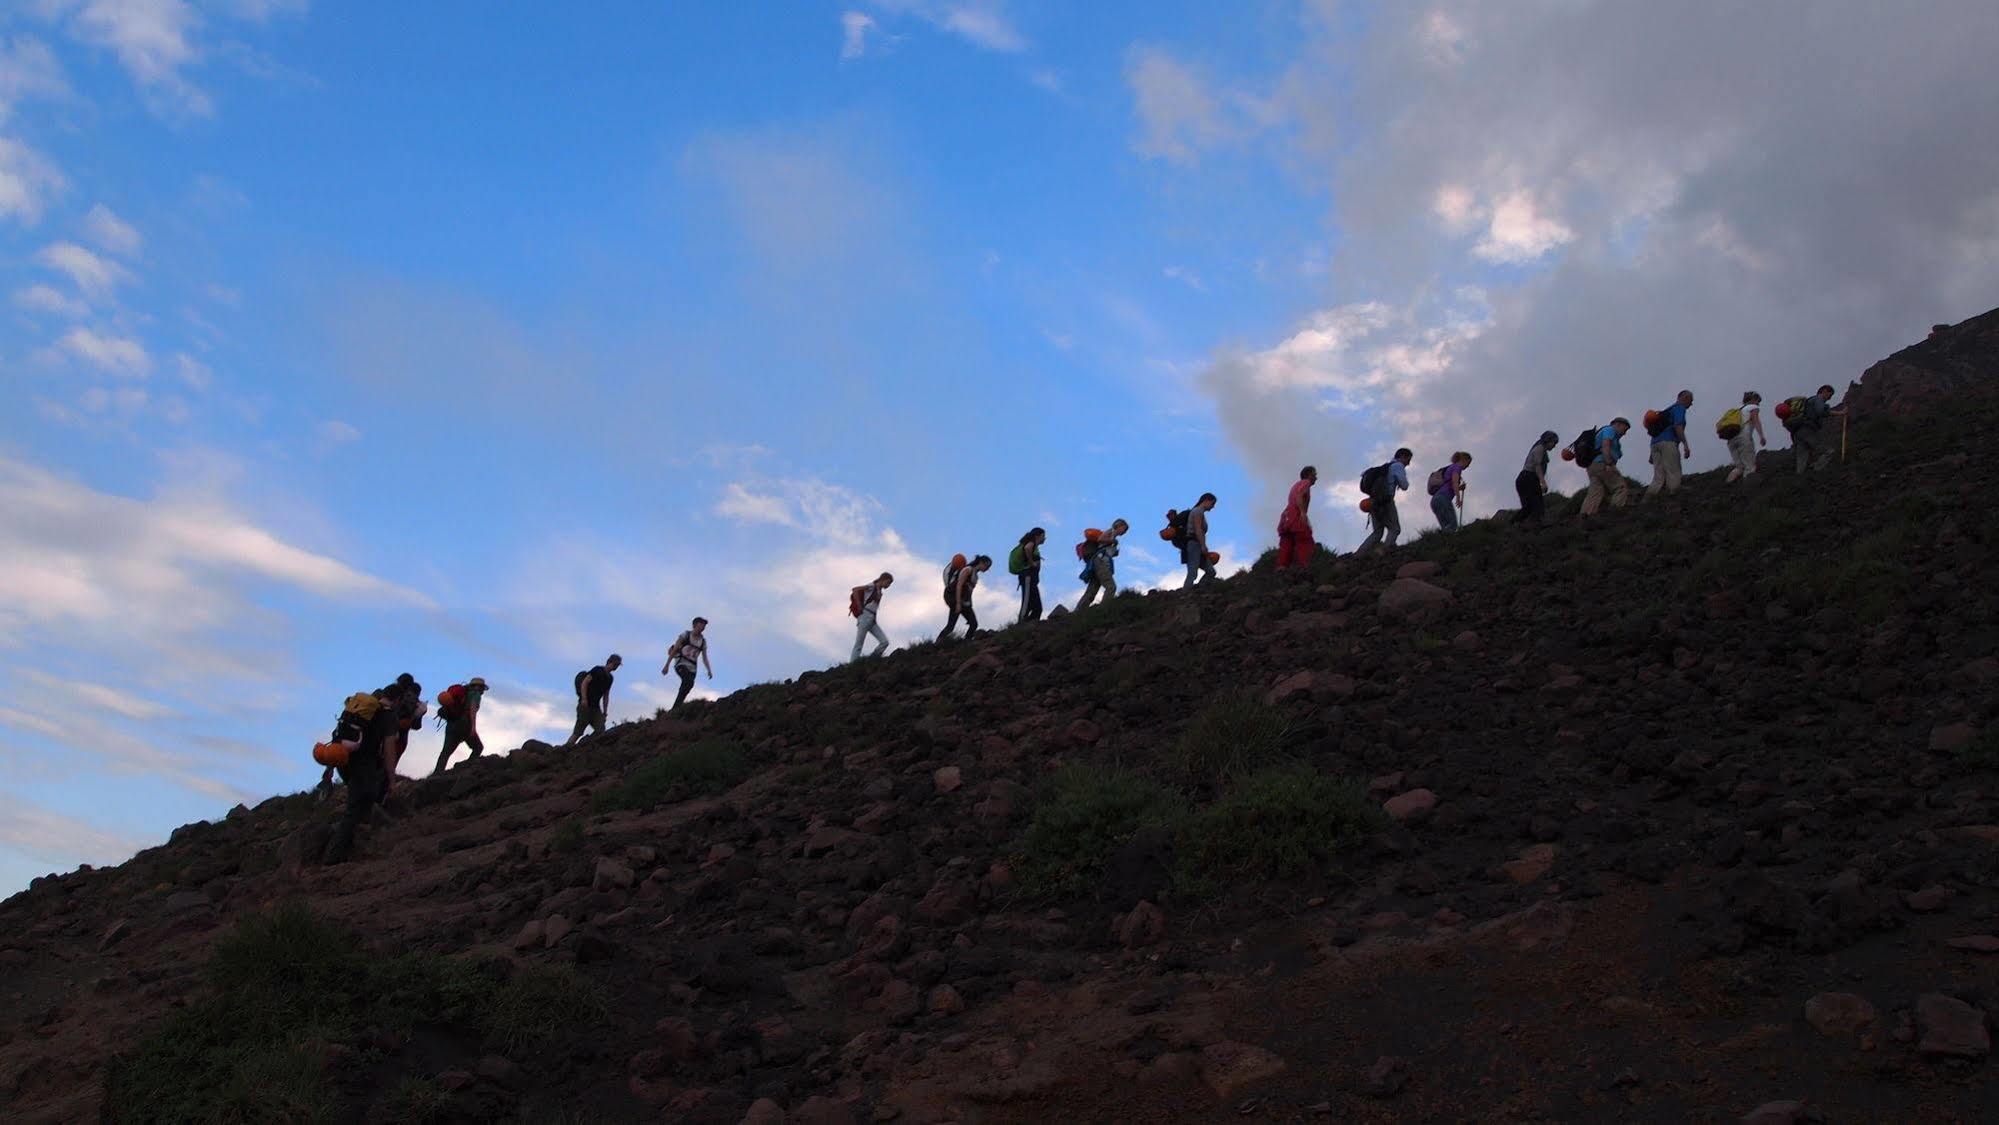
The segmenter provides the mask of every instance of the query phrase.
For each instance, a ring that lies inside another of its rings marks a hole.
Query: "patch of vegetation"
[[[723,792],[742,781],[751,772],[746,751],[737,743],[707,739],[644,762],[616,784],[596,794],[591,801],[591,812],[626,810],[646,811],[660,804],[676,793],[694,795]]]
[[[551,852],[560,853],[571,853],[580,850],[585,842],[585,828],[580,818],[570,816],[551,833],[548,846]]]
[[[794,765],[787,770],[785,777],[787,783],[795,786],[808,784],[822,777],[827,770],[822,762],[808,762]]]
[[[1299,878],[1334,868],[1340,856],[1381,825],[1382,812],[1358,783],[1305,770],[1270,770],[1245,779],[1232,791],[1182,823],[1175,854],[1183,873],[1177,884],[1196,893],[1214,890],[1243,879]]]
[[[1286,715],[1254,694],[1244,692],[1219,697],[1198,715],[1169,750],[1168,765],[1191,783],[1219,783],[1266,769],[1289,756],[1290,722]]]
[[[564,1028],[602,1017],[604,1004],[591,985],[568,970],[532,970],[505,980],[470,962],[421,954],[382,955],[366,949],[356,935],[294,902],[244,920],[214,944],[206,972],[210,993],[177,1012],[112,1067],[106,1081],[106,1116],[124,1122],[181,1122],[322,1121],[334,1117],[333,1093],[325,1083],[325,1052],[333,1045],[349,1046],[370,1028],[405,1033],[418,1022],[450,1026],[478,1036],[495,1050],[516,1050]],[[421,1108],[421,1098],[403,1106],[413,1112]]]
[[[406,1077],[391,1091],[377,1116],[378,1120],[396,1125],[426,1125],[445,1120],[449,1114],[449,1094],[432,1079],[413,1075]]]
[[[1083,893],[1097,881],[1106,859],[1138,832],[1149,827],[1174,827],[1185,815],[1185,805],[1178,796],[1148,778],[1132,772],[1084,765],[1069,765],[1056,773],[1035,810],[1023,841],[1022,879],[1029,888],[1052,894]]]

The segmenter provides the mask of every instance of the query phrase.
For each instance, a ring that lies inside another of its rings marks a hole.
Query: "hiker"
[[[1543,520],[1545,512],[1545,496],[1548,490],[1547,473],[1552,453],[1560,444],[1558,433],[1546,430],[1529,450],[1514,484],[1521,505],[1515,522],[1526,524],[1538,524]]]
[[[889,639],[877,623],[882,594],[895,582],[892,574],[884,572],[870,584],[854,587],[850,593],[849,613],[857,619],[857,634],[852,653],[852,660],[860,660],[864,641],[871,635],[879,642],[872,655],[879,656],[889,647]]]
[[[328,742],[350,744],[345,762],[334,767],[347,789],[346,805],[320,857],[324,865],[344,863],[350,856],[358,826],[371,815],[386,793],[387,782],[383,752],[386,744],[396,732],[399,723],[394,700],[383,698],[383,692],[350,695]]]
[[[476,721],[479,706],[487,689],[487,682],[475,675],[461,685],[452,685],[439,694],[436,701],[438,714],[444,725],[443,746],[432,776],[445,770],[450,759],[461,744],[470,747],[469,759],[478,757],[483,751],[483,743],[477,732]]]
[[[1430,505],[1443,530],[1454,531],[1459,529],[1465,488],[1463,472],[1472,462],[1472,457],[1467,451],[1457,451],[1446,466],[1433,472],[1428,483],[1428,490],[1431,496]]]
[[[1209,558],[1208,537],[1208,513],[1216,506],[1217,500],[1215,494],[1204,492],[1193,507],[1179,514],[1181,520],[1179,542],[1183,562],[1187,569],[1183,589],[1216,578],[1216,568]]]
[[[1588,477],[1588,488],[1580,510],[1580,516],[1587,517],[1595,515],[1601,509],[1607,494],[1612,508],[1622,508],[1628,501],[1629,482],[1619,467],[1622,457],[1621,439],[1632,428],[1629,420],[1619,416],[1607,425],[1582,434],[1573,445],[1576,464],[1585,469]]]
[[[1726,478],[1727,482],[1745,479],[1756,471],[1756,456],[1759,448],[1768,448],[1760,414],[1761,395],[1753,390],[1743,393],[1741,405],[1726,412],[1717,422],[1717,436],[1727,443],[1732,462],[1731,470]]]
[[[1318,479],[1315,467],[1307,465],[1301,471],[1298,480],[1291,486],[1285,507],[1278,524],[1278,547],[1276,569],[1283,570],[1294,566],[1301,568],[1307,567],[1316,549],[1312,528],[1308,515],[1312,488]]]
[[[1836,390],[1830,385],[1821,385],[1814,395],[1788,400],[1784,425],[1790,431],[1795,452],[1797,472],[1802,473],[1814,468],[1823,470],[1829,466],[1834,452],[1828,432],[1828,424],[1834,416],[1845,417],[1845,407],[1835,409],[1830,405]]]
[[[962,555],[956,556],[944,573],[945,585],[943,595],[949,614],[946,625],[937,638],[940,643],[951,636],[961,616],[967,623],[966,638],[977,635],[979,628],[973,605],[974,593],[980,575],[989,570],[992,564],[990,557],[982,554],[967,560]]]
[[[698,616],[693,618],[689,630],[683,632],[670,647],[662,674],[677,673],[681,682],[672,707],[676,708],[685,701],[694,684],[697,670],[697,662],[706,668],[709,681],[713,679],[712,665],[709,661],[705,630],[708,620]]]
[[[621,666],[622,658],[614,653],[602,664],[577,674],[574,683],[577,700],[576,724],[568,740],[563,744],[565,748],[572,746],[582,737],[587,728],[600,735],[604,732],[607,720],[609,695],[614,679],[613,673]]]
[[[1682,480],[1682,458],[1692,454],[1686,436],[1687,410],[1693,405],[1694,397],[1690,390],[1682,390],[1671,405],[1656,413],[1656,418],[1648,419],[1648,434],[1651,438],[1650,457],[1654,476],[1645,489],[1645,497],[1649,499],[1663,491],[1669,494],[1677,492]]]
[[[1021,623],[1039,621],[1043,614],[1039,585],[1041,565],[1041,548],[1046,542],[1046,531],[1036,526],[1022,536],[1010,554],[1008,571],[1016,576],[1020,592],[1020,608],[1016,620]]]
[[[1401,531],[1394,493],[1410,489],[1406,468],[1413,462],[1413,452],[1405,447],[1397,450],[1392,459],[1363,473],[1360,484],[1367,498],[1371,531],[1355,551],[1360,554],[1376,546],[1392,549]]]
[[[1129,530],[1129,524],[1123,519],[1116,519],[1107,531],[1100,531],[1093,536],[1086,532],[1084,541],[1077,545],[1077,553],[1084,566],[1079,578],[1085,583],[1085,589],[1077,607],[1078,611],[1091,605],[1100,593],[1108,600],[1116,595],[1115,566],[1119,538]]]
[[[395,682],[375,693],[390,704],[394,712],[395,724],[383,746],[381,755],[384,771],[382,786],[385,794],[395,781],[400,759],[407,748],[410,732],[420,725],[429,708],[421,697],[421,686],[409,673],[402,673]]]

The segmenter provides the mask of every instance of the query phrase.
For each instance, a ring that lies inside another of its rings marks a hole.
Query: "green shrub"
[[[1155,782],[1133,772],[1071,764],[1056,773],[1035,810],[1022,844],[1022,879],[1029,887],[1049,893],[1082,893],[1095,883],[1108,856],[1143,828],[1175,826],[1185,814],[1182,799]]]
[[[646,811],[663,802],[677,790],[692,794],[706,794],[726,791],[748,776],[750,769],[746,751],[739,744],[723,741],[703,741],[649,760],[638,766],[619,782],[595,795],[591,803],[592,812],[624,810]]]
[[[1222,782],[1267,768],[1288,757],[1290,724],[1284,713],[1252,693],[1235,693],[1216,698],[1188,725],[1169,752],[1169,765],[1185,779],[1195,783]]]
[[[1382,814],[1360,784],[1306,770],[1275,770],[1249,777],[1211,806],[1191,816],[1181,825],[1175,857],[1184,874],[1179,884],[1192,889],[1215,889],[1236,880],[1303,877],[1333,867],[1340,856],[1380,825]]]
[[[551,834],[548,847],[551,852],[562,853],[570,853],[580,850],[585,842],[585,830],[581,818],[573,816],[563,821]]]
[[[294,902],[243,920],[213,946],[206,972],[210,992],[175,1013],[111,1067],[106,1080],[106,1117],[123,1122],[211,1122],[320,1121],[335,1117],[333,1094],[325,1082],[324,1051],[330,1044],[350,1045],[368,1028],[405,1032],[419,1022],[443,1024],[478,1035],[493,1049],[514,1050],[560,1028],[599,1017],[604,1009],[592,986],[568,970],[528,970],[501,984],[469,962],[421,954],[381,955],[367,950],[355,935]],[[422,1106],[413,1101],[386,1107],[414,1112]]]

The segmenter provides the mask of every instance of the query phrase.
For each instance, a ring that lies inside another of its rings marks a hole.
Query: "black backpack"
[[[577,673],[574,679],[574,690],[579,699],[583,698],[585,683],[591,674],[591,670],[587,669]]]
[[[1665,408],[1651,413],[1652,418],[1645,427],[1649,437],[1657,438],[1670,430],[1673,424],[1671,410],[1678,404],[1676,399],[1674,403]]]
[[[1575,463],[1580,468],[1588,468],[1599,456],[1598,438],[1599,428],[1593,427],[1584,431],[1571,445]]]
[[[1190,515],[1190,510],[1168,510],[1168,527],[1173,533],[1170,542],[1176,548],[1184,549],[1188,540],[1187,527]]]
[[[1361,490],[1367,496],[1372,497],[1376,495],[1388,473],[1388,465],[1384,464],[1366,469],[1361,476],[1359,482]]]

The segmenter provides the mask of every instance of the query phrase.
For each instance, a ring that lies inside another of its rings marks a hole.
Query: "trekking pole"
[[[1847,431],[1848,415],[1842,412],[1842,441],[1840,457],[1842,465],[1846,459],[1847,447]]]

